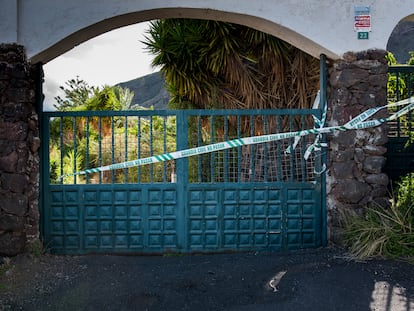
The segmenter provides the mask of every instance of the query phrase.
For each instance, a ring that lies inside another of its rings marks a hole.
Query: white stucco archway
[[[387,0],[366,4],[356,0],[340,0],[327,1],[311,0],[303,1],[282,0],[277,2],[266,0],[251,1],[247,0],[220,1],[202,0],[177,0],[137,1],[95,0],[85,1],[45,0],[40,2],[33,0],[0,0],[2,9],[0,13],[0,43],[16,43],[25,46],[29,59],[33,62],[46,62],[60,55],[80,43],[100,34],[116,28],[153,19],[172,17],[195,18],[225,21],[242,24],[274,35],[316,57],[322,53],[333,59],[341,58],[343,54],[349,51],[361,51],[369,49],[385,49],[390,34],[399,21],[410,14],[414,14],[414,8],[409,0]],[[354,10],[356,5],[370,5],[371,31],[368,40],[359,40],[354,29]]]

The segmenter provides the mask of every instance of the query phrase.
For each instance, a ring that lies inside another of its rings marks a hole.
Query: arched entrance
[[[9,202],[2,210],[12,222],[1,230],[0,244],[7,255],[23,251],[26,241],[38,237],[37,196],[39,192],[38,179],[38,150],[39,144],[35,98],[34,65],[28,62],[48,61],[79,43],[103,31],[156,17],[150,13],[173,10],[180,17],[180,11],[194,10],[207,14],[218,14],[217,19],[238,22],[228,16],[238,16],[250,26],[267,32],[287,30],[293,41],[286,40],[300,47],[302,39],[311,44],[303,50],[315,56],[324,51],[328,58],[336,61],[330,62],[328,72],[328,119],[331,124],[342,124],[352,116],[368,108],[385,103],[386,65],[383,61],[385,45],[392,28],[398,20],[412,10],[409,2],[401,3],[397,6],[387,6],[383,4],[373,6],[373,26],[375,30],[367,41],[358,41],[353,30],[349,28],[351,23],[354,1],[346,1],[337,7],[330,5],[321,6],[320,1],[312,0],[298,10],[296,3],[283,3],[240,1],[240,8],[232,8],[230,2],[216,2],[212,8],[209,1],[197,1],[193,8],[181,9],[189,6],[187,1],[123,2],[128,8],[120,6],[118,1],[106,1],[104,7],[101,2],[75,0],[70,2],[61,2],[56,6],[54,1],[47,2],[9,1],[0,13],[1,41],[15,44],[1,44],[0,49],[1,67],[8,69],[2,72],[2,118],[4,147],[0,156],[2,185],[1,202]],[[328,186],[330,219],[335,223],[337,208],[363,208],[367,202],[385,198],[384,184],[387,179],[381,174],[383,149],[376,147],[384,144],[382,128],[366,135],[343,133],[331,139],[331,154]],[[263,28],[247,21],[258,20],[264,22]],[[375,145],[375,155],[372,148],[361,148],[365,145]],[[112,27],[107,22],[116,20],[119,24]],[[101,25],[107,29],[96,30],[93,25]],[[18,165],[29,160],[30,166]],[[346,192],[352,188],[352,197]],[[118,16],[127,18],[119,21]],[[222,13],[227,19],[221,19]],[[354,146],[357,138],[358,146]]]
[[[211,150],[207,158],[196,157],[195,162],[185,158],[175,159],[177,178],[175,182],[171,180],[168,165],[159,171],[163,177],[159,180],[153,173],[157,168],[150,163],[149,179],[145,181],[139,169],[137,180],[127,170],[121,182],[113,173],[110,179],[87,174],[84,180],[74,178],[68,183],[51,179],[51,141],[60,141],[59,150],[65,149],[64,138],[69,136],[60,130],[59,136],[51,137],[57,119],[61,130],[68,122],[72,124],[73,146],[80,145],[81,138],[75,133],[78,126],[86,127],[86,133],[94,127],[88,120],[99,119],[103,129],[104,120],[118,118],[124,126],[125,149],[130,148],[131,140],[129,132],[131,124],[139,133],[136,148],[141,151],[144,134],[141,130],[146,120],[150,119],[150,151],[155,143],[151,125],[159,117],[164,118],[165,125],[172,116],[176,121],[176,149],[181,150],[191,147],[195,140],[200,150],[224,140],[241,139],[246,135],[254,136],[258,132],[269,134],[282,130],[281,124],[290,124],[290,131],[304,130],[313,115],[321,119],[321,110],[315,109],[306,111],[295,110],[285,111],[194,111],[117,114],[43,113],[42,123],[44,164],[43,174],[43,219],[45,240],[54,251],[62,253],[118,252],[203,252],[249,250],[277,250],[316,247],[326,244],[326,223],[324,215],[324,201],[323,172],[314,173],[323,166],[323,157],[316,155],[309,164],[303,157],[312,138],[300,144],[293,153],[284,155],[285,150],[293,141],[266,143],[243,147],[241,143],[232,150],[222,152]],[[98,136],[104,141],[107,137],[114,146],[116,131],[113,122],[110,136],[98,129]],[[205,120],[209,120],[211,130],[209,144],[201,137]],[[224,134],[219,138],[213,129],[223,125]],[[247,121],[252,128],[245,133],[240,126]],[[93,145],[92,137],[85,135],[86,145]],[[190,132],[195,132],[200,135],[189,142]],[[165,127],[162,135],[166,144],[168,134]],[[258,119],[266,120],[256,129]],[[114,147],[109,152],[114,163]],[[101,153],[96,163],[102,163]],[[151,153],[150,156],[169,158]],[[138,158],[144,157],[138,150]]]

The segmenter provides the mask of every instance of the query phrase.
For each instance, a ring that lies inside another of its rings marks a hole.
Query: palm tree
[[[319,86],[319,64],[318,60],[283,41],[270,35],[244,26],[223,22],[187,19],[166,19],[152,22],[144,43],[149,51],[154,54],[153,65],[160,67],[165,76],[166,84],[171,94],[170,107],[181,109],[195,108],[202,109],[266,109],[289,108],[311,108]],[[254,133],[251,133],[250,118],[242,118],[240,131],[245,135],[261,134],[263,130],[263,120],[255,118]],[[268,121],[268,131],[273,132],[277,130],[289,130],[289,118],[284,118],[279,127],[274,119]],[[243,158],[241,165],[251,168],[251,159],[255,158],[250,147],[242,148]],[[236,128],[237,122],[236,118],[229,118],[229,128]],[[217,125],[215,136],[224,138]],[[209,127],[207,120],[202,120],[204,129]],[[264,170],[263,163],[256,166]],[[300,125],[300,120],[293,120]]]
[[[268,34],[243,26],[224,22],[187,19],[165,19],[152,22],[144,43],[149,51],[155,55],[152,65],[161,67],[161,71],[165,74],[166,83],[172,98],[169,104],[175,108],[202,108],[253,109],[280,108],[309,108],[318,88],[319,74],[319,65],[318,60],[281,40]]]

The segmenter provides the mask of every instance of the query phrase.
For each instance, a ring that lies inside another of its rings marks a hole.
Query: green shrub
[[[367,207],[362,215],[350,210],[343,211],[341,219],[342,223],[342,237],[345,244],[348,248],[351,255],[360,259],[367,259],[375,257],[381,257],[405,259],[414,263],[414,205],[413,201],[414,193],[414,174],[410,174],[402,179],[397,188],[395,197],[391,201],[391,205],[385,208],[379,206],[371,207]]]

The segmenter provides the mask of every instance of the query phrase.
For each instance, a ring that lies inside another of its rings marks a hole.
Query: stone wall
[[[332,242],[337,240],[340,210],[350,208],[356,210],[361,210],[369,204],[379,204],[383,206],[388,204],[387,190],[388,178],[382,171],[386,161],[384,155],[386,151],[384,145],[387,141],[387,124],[376,128],[343,132],[338,132],[328,137],[329,147],[327,182],[327,201],[329,238]],[[386,104],[387,65],[385,58],[385,51],[371,50],[359,53],[347,53],[344,58],[329,65],[328,74],[328,125],[332,126],[344,124],[357,115],[370,108]],[[382,111],[373,117],[377,118],[386,116],[388,112]]]
[[[0,254],[10,256],[24,251],[27,242],[35,240],[39,237],[39,217],[38,204],[39,182],[39,160],[38,151],[40,144],[37,115],[35,109],[35,86],[34,71],[27,61],[23,47],[13,44],[0,44],[0,51]]]

